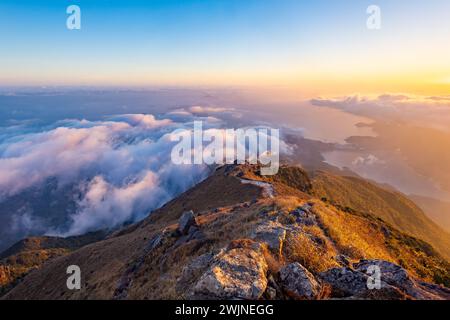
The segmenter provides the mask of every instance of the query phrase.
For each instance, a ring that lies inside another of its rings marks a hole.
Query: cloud
[[[220,113],[233,111],[235,109],[229,108],[213,107],[197,106],[193,106],[188,109],[191,113],[195,114],[208,113]]]
[[[32,188],[42,188],[51,179],[56,179],[58,187],[71,186],[76,188],[75,211],[70,212],[65,226],[46,226],[39,223],[39,233],[46,227],[49,234],[70,235],[78,234],[103,228],[112,228],[127,222],[137,221],[143,218],[150,212],[188,189],[208,176],[210,169],[207,165],[176,165],[171,160],[171,152],[176,142],[170,138],[175,130],[193,130],[193,120],[203,120],[204,132],[212,133],[222,130],[223,123],[216,117],[195,117],[185,122],[176,122],[171,119],[159,119],[152,115],[136,114],[123,114],[109,117],[103,121],[95,121],[71,119],[59,121],[52,125],[32,130],[16,126],[15,136],[9,132],[0,143],[0,201],[16,196]],[[16,228],[38,231],[34,227],[36,221],[32,211],[24,215],[18,215],[14,221]],[[289,146],[280,140],[281,152],[289,153]]]
[[[382,160],[381,160],[374,155],[372,154],[369,155],[365,157],[363,156],[359,156],[355,158],[352,162],[352,165],[356,166],[361,165],[368,165],[370,166],[378,164],[385,164],[386,162]]]
[[[173,117],[173,116],[178,117],[187,118],[200,117],[205,117],[214,118],[213,114],[219,114],[223,117],[229,117],[233,118],[238,119],[242,117],[242,113],[237,111],[233,108],[218,107],[202,106],[196,105],[198,106],[193,106],[185,108],[179,108],[171,111],[166,115]]]
[[[311,103],[316,106],[329,107],[336,108],[351,113],[368,117],[375,119],[389,121],[396,120],[405,122],[409,122],[416,125],[426,126],[448,131],[450,130],[450,101],[448,96],[432,97],[422,96],[383,94],[375,97],[358,96],[358,95],[331,99],[323,98],[312,99]]]
[[[151,171],[142,172],[143,176],[136,178],[136,180],[125,184],[121,186],[116,186],[109,182],[102,176],[96,176],[87,184],[85,195],[79,203],[79,211],[71,217],[73,223],[68,234],[79,234],[88,230],[92,230],[101,226],[116,226],[128,220],[137,220],[137,217],[133,217],[134,213],[138,213],[142,214],[152,207],[158,206],[164,203],[169,197],[168,192],[161,187],[156,174]]]
[[[206,177],[209,169],[204,165],[185,167],[183,174],[178,175],[180,170],[170,162],[170,152],[174,143],[169,140],[169,133],[173,130],[187,126],[167,119],[156,119],[153,115],[129,114],[111,117],[105,121],[67,120],[58,122],[54,128],[44,129],[40,132],[22,134],[18,131],[15,136],[4,140],[0,146],[0,200],[19,194],[28,188],[43,185],[50,178],[57,178],[59,185],[78,184],[83,196],[77,201],[78,209],[71,217],[72,224],[65,234],[76,234],[102,227],[113,227],[129,220],[134,221],[140,219],[151,210],[159,206]],[[17,227],[32,228],[27,222],[33,220],[28,215],[26,221],[16,221]]]
[[[145,114],[124,114],[126,115],[115,116],[110,118],[110,120],[115,121],[124,122],[136,127],[136,126],[141,127],[148,129],[165,127],[171,124],[173,120],[167,119],[157,120],[153,115]]]

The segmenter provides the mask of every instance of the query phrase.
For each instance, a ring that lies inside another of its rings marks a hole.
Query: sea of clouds
[[[176,165],[171,160],[171,151],[176,143],[172,135],[177,130],[192,130],[194,120],[202,120],[205,130],[217,131],[226,124],[215,115],[229,114],[240,117],[231,109],[194,106],[189,108],[179,109],[159,117],[149,114],[126,114],[107,117],[100,121],[72,119],[59,121],[49,126],[38,127],[24,123],[8,127],[4,127],[0,133],[0,203],[6,199],[19,195],[24,191],[42,186],[50,179],[56,179],[58,186],[75,185],[82,197],[76,198],[76,210],[68,215],[69,227],[62,229],[57,226],[47,226],[46,234],[69,236],[106,228],[113,228],[128,222],[141,220],[152,211],[204,179],[210,174],[212,168],[206,165]],[[20,228],[28,228],[27,233],[34,233],[33,213],[26,212],[20,219]],[[17,216],[10,221],[18,221]],[[286,145],[282,143],[282,148],[287,149]],[[13,216],[21,214],[12,212]]]

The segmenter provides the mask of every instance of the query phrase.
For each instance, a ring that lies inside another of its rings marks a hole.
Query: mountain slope
[[[448,232],[450,232],[450,202],[441,201],[436,199],[415,195],[409,197],[419,206],[420,206],[423,211],[427,213],[427,214],[433,221],[444,229]]]
[[[89,233],[84,235],[65,238],[44,236],[42,237],[33,237],[27,238],[18,242],[8,249],[0,254],[0,293],[5,292],[28,273],[32,270],[40,268],[47,261],[67,254],[88,244],[101,240],[106,237],[106,232],[100,231]]]
[[[383,188],[377,185],[357,177],[340,176],[321,171],[315,173],[313,180],[313,194],[317,197],[342,208],[347,208],[373,215],[380,218],[400,230],[430,243],[444,256],[450,260],[450,234],[446,232],[429,219],[419,207],[415,203],[399,192]]]
[[[299,168],[284,167],[276,177],[260,177],[256,166],[225,166],[219,169],[209,178],[154,212],[144,221],[115,232],[106,239],[83,247],[67,255],[56,258],[29,274],[3,298],[8,299],[270,299],[382,298],[393,299],[450,299],[450,290],[431,283],[450,285],[450,265],[429,244],[405,234],[371,214],[342,210],[328,202],[323,202],[311,193],[311,181],[306,173]],[[379,265],[383,274],[381,290],[371,291],[366,287],[367,275],[365,269],[369,264]],[[71,291],[66,288],[66,267],[78,264],[82,273],[82,290]],[[346,288],[335,278],[346,273]]]

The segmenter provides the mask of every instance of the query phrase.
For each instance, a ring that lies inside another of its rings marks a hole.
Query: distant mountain
[[[18,281],[31,271],[41,267],[47,261],[57,257],[65,255],[88,244],[99,241],[105,237],[107,233],[103,231],[98,231],[79,236],[70,237],[66,238],[45,236],[41,237],[32,237],[21,240],[5,251],[0,254],[0,292],[9,290]]]
[[[20,193],[0,200],[0,232],[1,236],[0,247],[0,251],[4,250],[21,239],[32,236],[42,235],[51,230],[66,230],[70,223],[69,214],[76,212],[76,199],[80,197],[80,192],[76,186],[71,184],[59,186],[56,178],[51,178],[41,185],[29,188]]]
[[[2,298],[7,299],[283,299],[326,299],[330,298],[363,299],[450,299],[450,264],[433,246],[411,234],[421,224],[425,225],[421,235],[438,241],[426,232],[438,230],[414,204],[399,194],[362,181],[349,179],[322,172],[310,175],[299,167],[281,167],[278,175],[271,177],[260,176],[258,167],[249,165],[230,165],[219,168],[207,179],[153,212],[143,221],[116,231],[104,239],[52,259],[28,274]],[[66,286],[68,265],[78,265],[82,273],[82,289],[71,291]],[[380,271],[380,285],[377,290],[368,286],[374,269]],[[19,245],[5,254],[14,253],[23,246]]]
[[[415,195],[411,195],[413,196],[409,196],[433,221],[446,231],[450,233],[450,202],[447,202],[431,198]]]

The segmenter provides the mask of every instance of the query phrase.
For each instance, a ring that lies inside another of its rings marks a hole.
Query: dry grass
[[[323,206],[319,209],[315,209],[315,213],[321,221],[322,226],[328,235],[333,241],[340,252],[354,259],[381,259],[393,261],[392,257],[388,252],[384,243],[384,237],[377,226],[366,219]]]
[[[334,259],[335,253],[334,249],[326,242],[324,247],[318,246],[306,233],[300,233],[295,236],[290,235],[287,240],[285,250],[287,259],[291,261],[297,261],[310,271],[314,273],[322,272],[338,265]]]
[[[282,257],[275,257],[265,245],[263,248],[263,254],[267,263],[269,272],[274,275],[276,275],[285,264],[285,259]]]

